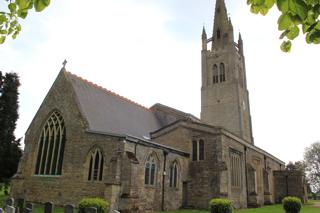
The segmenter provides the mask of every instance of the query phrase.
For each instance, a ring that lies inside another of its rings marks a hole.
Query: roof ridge
[[[119,98],[125,101],[138,106],[146,110],[151,111],[151,109],[130,99],[123,96],[114,92],[99,85],[77,75],[68,71],[64,71],[68,74],[77,78],[85,83],[90,85],[98,89],[102,90],[107,93]]]

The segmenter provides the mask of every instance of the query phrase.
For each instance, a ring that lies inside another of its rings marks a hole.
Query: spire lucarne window
[[[59,112],[54,111],[48,119],[44,125],[41,133],[38,145],[38,152],[35,171],[35,175],[61,175],[62,171],[63,156],[65,143],[66,139],[66,131],[63,118]]]

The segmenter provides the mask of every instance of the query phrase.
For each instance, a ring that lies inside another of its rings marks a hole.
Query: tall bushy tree
[[[0,182],[5,180],[13,176],[17,169],[19,160],[22,154],[22,152],[19,146],[20,144],[20,139],[16,140],[14,133],[16,126],[16,122],[19,116],[18,113],[18,88],[20,85],[18,74],[14,73],[7,73],[3,76],[0,70]]]
[[[308,147],[305,149],[304,158],[306,165],[306,169],[311,188],[314,193],[319,193],[320,191],[320,142],[315,142],[309,147]]]

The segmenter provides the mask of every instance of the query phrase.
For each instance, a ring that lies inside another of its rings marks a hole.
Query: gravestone
[[[75,206],[71,204],[68,204],[64,206],[64,213],[73,213],[74,211]]]
[[[89,207],[85,208],[85,213],[97,213],[97,208],[93,207]]]
[[[16,213],[23,213],[24,203],[25,202],[24,199],[20,198],[19,197],[16,201],[17,206],[16,209]]]
[[[31,213],[33,210],[33,204],[31,203],[26,203],[26,209],[29,209]]]
[[[6,201],[6,205],[9,206],[13,206],[14,204],[14,198],[8,198]]]
[[[8,204],[5,208],[5,213],[15,213],[15,208],[12,206],[8,206]]]
[[[32,213],[32,209],[26,207],[26,209],[25,213]]]
[[[44,213],[53,213],[54,204],[51,202],[46,202],[44,205]]]

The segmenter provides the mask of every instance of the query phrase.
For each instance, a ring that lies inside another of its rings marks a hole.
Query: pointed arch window
[[[88,180],[91,181],[102,181],[103,174],[104,158],[100,149],[96,148],[94,150],[89,153],[89,163]]]
[[[150,155],[147,160],[145,166],[145,185],[155,185],[156,169],[157,169],[156,160],[154,156],[152,155]]]
[[[218,67],[215,63],[213,67],[213,84],[215,84],[219,82],[219,80]]]
[[[219,29],[217,31],[217,39],[220,39],[221,35],[221,33]]]
[[[170,169],[170,187],[177,188],[178,186],[178,166],[176,161],[174,161],[171,166]]]
[[[226,80],[225,77],[225,67],[224,63],[220,63],[220,82],[224,82]]]
[[[62,171],[63,158],[66,139],[66,131],[64,121],[62,115],[58,111],[54,111],[45,123],[42,129],[39,141],[37,158],[35,172],[36,175],[61,175]]]

